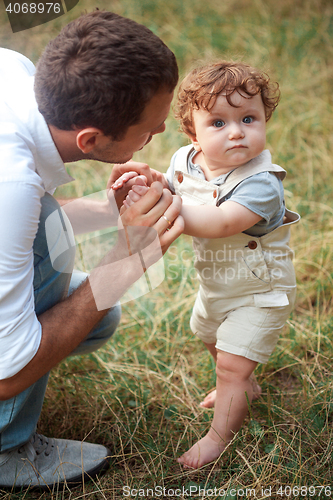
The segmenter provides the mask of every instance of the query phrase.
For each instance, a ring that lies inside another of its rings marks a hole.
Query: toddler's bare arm
[[[261,220],[261,217],[239,203],[231,201],[226,201],[220,207],[204,205],[196,206],[182,205],[181,214],[184,220],[185,224],[184,234],[196,237],[209,238],[217,238],[226,237],[240,233],[251,227]],[[127,208],[137,201],[146,193],[149,188],[138,183],[131,188],[124,202],[125,207]]]

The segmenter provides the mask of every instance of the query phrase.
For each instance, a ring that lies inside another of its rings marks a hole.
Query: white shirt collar
[[[48,127],[43,117],[38,111],[31,109],[27,123],[27,126],[35,144],[36,150],[34,155],[36,162],[36,170],[38,174],[42,179],[46,191],[51,191],[61,185],[65,184],[74,180],[67,172],[64,164],[55,145]],[[31,99],[35,100],[33,85],[34,85],[34,78],[30,77],[28,80],[27,94],[30,94]]]

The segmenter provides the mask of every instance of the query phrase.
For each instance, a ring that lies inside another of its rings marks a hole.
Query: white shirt
[[[41,326],[36,316],[34,308],[33,278],[34,274],[33,257],[33,244],[38,227],[41,204],[40,200],[46,192],[53,192],[56,187],[73,179],[68,175],[53,141],[46,122],[38,110],[33,88],[35,67],[27,58],[15,52],[0,48],[0,379],[9,378],[21,370],[36,355],[41,339]]]

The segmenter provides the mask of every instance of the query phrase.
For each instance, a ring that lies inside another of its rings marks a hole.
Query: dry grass
[[[183,488],[200,488],[207,490],[200,498],[246,498],[244,491],[256,498],[329,498],[329,490],[290,490],[286,487],[328,486],[332,477],[332,319],[333,242],[331,165],[333,140],[332,95],[333,7],[330,0],[279,1],[267,0],[192,1],[124,0],[110,4],[102,0],[97,5],[130,17],[152,28],[176,53],[182,74],[199,60],[213,57],[241,58],[266,69],[281,84],[282,100],[269,125],[268,141],[274,160],[289,171],[285,184],[288,206],[302,215],[302,221],[294,228],[292,238],[298,282],[298,298],[296,307],[268,364],[257,368],[257,375],[264,394],[253,406],[244,426],[217,462],[198,471],[183,471],[174,459],[207,430],[213,412],[198,408],[199,401],[215,384],[214,366],[209,356],[190,333],[188,323],[197,287],[191,255],[190,238],[182,237],[172,247],[165,258],[166,278],[161,286],[148,296],[124,306],[121,326],[108,346],[96,354],[64,361],[52,374],[40,423],[40,431],[58,437],[85,439],[107,444],[112,451],[111,470],[97,481],[76,489],[43,493],[0,493],[1,499],[104,499],[141,498],[143,489],[147,498],[189,498],[170,491]],[[88,0],[81,0],[79,6],[66,16],[47,25],[14,35],[10,31],[4,13],[0,12],[3,27],[0,36],[1,44],[20,51],[36,61],[45,43],[56,35],[60,27],[84,10],[94,7]],[[165,134],[158,137],[136,157],[165,172],[172,153],[187,140],[178,132],[176,122],[170,116]],[[79,181],[60,190],[60,195],[79,196],[103,189],[110,170],[110,165],[82,162],[68,168]],[[166,487],[165,495],[152,497],[147,488]],[[215,488],[229,490],[224,497],[208,493]],[[125,485],[138,491],[137,495],[126,496]],[[242,491],[233,495],[233,489]]]

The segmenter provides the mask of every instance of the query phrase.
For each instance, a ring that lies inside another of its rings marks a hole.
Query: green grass
[[[301,213],[302,221],[293,230],[292,236],[298,285],[297,305],[268,364],[259,366],[256,373],[264,394],[252,407],[243,427],[217,462],[198,471],[183,471],[174,459],[207,431],[213,411],[199,409],[198,402],[215,384],[214,364],[200,343],[189,332],[189,319],[197,288],[193,265],[190,238],[180,237],[165,256],[166,279],[153,293],[124,306],[121,326],[107,347],[90,356],[66,360],[52,372],[39,430],[47,435],[100,442],[110,446],[113,454],[110,471],[95,483],[87,484],[82,488],[44,493],[0,493],[1,499],[98,499],[143,498],[139,490],[137,496],[124,496],[124,485],[137,490],[159,486],[168,489],[196,487],[229,490],[228,496],[208,495],[204,498],[232,498],[231,489],[255,489],[256,498],[330,498],[329,491],[296,490],[290,494],[287,487],[330,485],[333,473],[332,448],[333,395],[332,374],[332,321],[333,243],[332,165],[333,125],[332,104],[333,7],[331,0],[245,0],[218,2],[214,0],[167,0],[125,0],[112,2],[81,0],[78,6],[66,16],[40,27],[12,35],[1,3],[0,20],[0,44],[22,52],[36,62],[44,46],[67,21],[98,5],[134,19],[146,25],[156,33],[175,51],[182,75],[200,61],[220,57],[244,60],[265,70],[281,84],[282,99],[268,126],[267,144],[275,161],[289,171],[285,184],[288,207]],[[103,189],[112,166],[86,162],[69,165],[69,171],[78,181],[59,190],[59,196],[79,196]],[[165,172],[173,152],[187,141],[170,115],[166,131],[135,157]],[[175,495],[149,498],[183,498]]]

